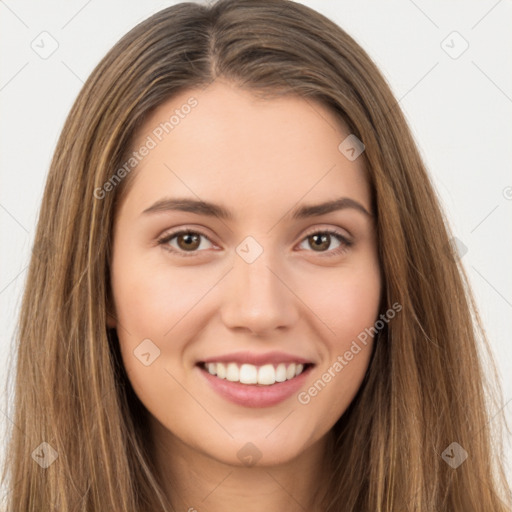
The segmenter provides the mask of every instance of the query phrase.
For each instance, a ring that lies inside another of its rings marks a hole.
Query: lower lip
[[[304,383],[313,366],[310,366],[306,369],[298,376],[293,379],[271,385],[249,385],[230,381],[216,377],[204,369],[198,366],[198,369],[213,389],[224,398],[236,404],[252,408],[273,406],[287,399],[299,390]]]

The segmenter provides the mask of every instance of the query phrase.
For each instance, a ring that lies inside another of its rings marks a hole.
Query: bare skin
[[[117,329],[123,360],[134,389],[149,413],[155,459],[165,491],[176,510],[213,512],[238,509],[250,512],[315,511],[327,478],[327,442],[332,428],[354,398],[367,369],[373,342],[372,338],[336,372],[332,365],[351,348],[353,341],[378,318],[381,283],[373,217],[351,206],[308,218],[292,219],[293,210],[305,205],[314,205],[343,197],[350,198],[372,214],[370,196],[362,157],[351,161],[337,147],[351,133],[328,109],[315,102],[292,96],[262,100],[220,79],[204,89],[187,90],[156,109],[140,130],[133,149],[140,147],[149,135],[158,142],[138,164],[134,182],[116,214],[113,245],[112,284],[116,312],[108,324]],[[229,401],[211,386],[198,362],[242,350],[255,354],[279,351],[301,357],[313,364],[300,390],[273,406],[251,407]],[[231,211],[234,219],[221,219],[201,213],[169,210],[142,213],[160,199],[180,197],[217,203]],[[198,104],[159,142],[153,131],[193,96]],[[250,254],[260,248],[262,253],[251,262],[236,248],[250,235]],[[307,391],[330,369],[330,379],[316,393]],[[181,229],[196,233],[196,239],[181,235],[158,243]],[[352,244],[325,233],[326,229],[333,230]],[[144,341],[146,364],[141,361],[139,346]]]

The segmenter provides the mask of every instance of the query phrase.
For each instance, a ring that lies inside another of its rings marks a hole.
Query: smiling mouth
[[[238,364],[234,362],[229,363],[213,362],[204,363],[203,361],[197,364],[202,370],[207,372],[211,375],[231,382],[249,385],[269,386],[291,380],[299,376],[313,365],[312,363],[300,364],[302,363],[282,363],[275,365],[271,364],[267,364],[260,366],[249,364]]]

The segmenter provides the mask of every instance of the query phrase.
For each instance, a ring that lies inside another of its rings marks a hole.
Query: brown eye
[[[306,236],[301,245],[305,244],[314,250],[312,252],[325,253],[325,256],[333,256],[338,255],[348,250],[353,244],[353,242],[347,239],[344,235],[333,230],[319,230]],[[337,246],[330,249],[333,239],[337,242]]]
[[[331,238],[329,234],[315,234],[308,237],[307,239],[311,247],[316,248],[314,249],[322,251],[329,248],[331,240],[329,239]]]
[[[187,232],[187,233],[177,235],[176,237],[179,248],[185,250],[185,251],[197,249],[200,245],[200,237],[202,236],[196,233]]]
[[[199,250],[202,246],[203,239],[208,241],[212,245],[207,236],[199,232],[188,230],[181,231],[165,235],[164,237],[158,240],[159,244],[164,246],[165,249],[171,252],[184,256],[193,256],[202,251]]]

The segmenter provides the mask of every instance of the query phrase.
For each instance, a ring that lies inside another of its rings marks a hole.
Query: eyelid
[[[323,252],[316,253],[322,257],[334,256],[349,249],[354,243],[352,237],[340,232],[341,228],[332,226],[326,227],[317,226],[311,228],[305,232],[298,243],[300,245],[310,236],[318,233],[331,235],[338,238],[342,246],[338,248]],[[189,226],[184,226],[172,231],[166,232],[157,239],[157,245],[163,245],[179,235],[187,233],[197,234],[205,238],[214,245],[217,245],[211,239],[201,228]],[[187,252],[168,247],[164,247],[165,250],[180,256],[196,256],[205,250],[199,250]],[[311,250],[305,252],[316,252]]]
[[[193,227],[189,226],[186,226],[175,229],[177,230],[166,232],[162,235],[157,238],[157,245],[164,245],[178,235],[188,233],[197,234],[207,239],[212,245],[216,245],[206,233],[200,228]],[[170,247],[164,247],[164,249],[174,254],[187,257],[190,256],[195,256],[204,251],[193,251],[189,252],[185,251],[180,251],[174,248]]]
[[[340,247],[323,252],[323,251],[316,253],[322,258],[326,258],[340,256],[349,250],[354,244],[352,237],[348,237],[344,234],[340,232],[340,228],[326,227],[328,228],[314,227],[303,235],[299,244],[300,245],[311,235],[320,233],[323,234],[328,234],[337,238],[340,243]],[[317,251],[305,251],[314,253]]]
[[[325,233],[335,234],[343,239],[348,243],[352,243],[353,241],[352,237],[347,230],[341,230],[343,228],[330,226],[322,227],[316,226],[306,231],[301,240],[302,241],[309,236],[320,232]]]

